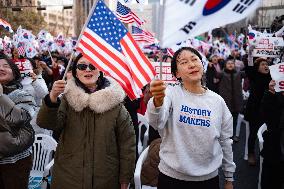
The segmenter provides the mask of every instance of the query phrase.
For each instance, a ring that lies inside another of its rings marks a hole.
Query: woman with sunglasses
[[[55,155],[55,160],[51,188],[56,189],[68,188],[69,189],[90,189],[94,188],[99,189],[126,189],[133,175],[135,163],[135,135],[130,116],[122,103],[125,97],[125,93],[118,83],[110,78],[106,77],[83,56],[80,54],[74,61],[72,72],[73,78],[67,81],[67,86],[65,81],[61,80],[55,82],[49,95],[46,96],[38,115],[37,122],[41,127],[61,132],[57,149]],[[61,100],[57,97],[64,92]]]

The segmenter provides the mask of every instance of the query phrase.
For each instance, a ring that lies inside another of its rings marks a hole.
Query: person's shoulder
[[[206,87],[207,92],[206,90],[206,95],[211,98],[214,99],[221,101],[223,101],[223,99],[220,95],[213,91],[207,88]]]
[[[173,83],[175,84],[169,83],[171,84],[167,84],[167,86],[166,90],[170,91],[171,92],[181,92],[182,88],[182,85],[179,83]]]
[[[34,104],[34,105],[36,104],[34,98],[31,94],[26,91],[22,89],[17,89],[8,94],[9,98],[16,104],[23,104],[21,103],[28,104]]]

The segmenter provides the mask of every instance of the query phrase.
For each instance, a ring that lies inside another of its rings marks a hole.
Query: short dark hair
[[[254,65],[256,69],[258,69],[260,65],[261,62],[265,62],[269,63],[267,59],[260,57],[261,58],[257,58],[254,62]]]
[[[171,63],[171,70],[172,74],[176,77],[177,67],[177,59],[180,54],[181,54],[181,52],[185,51],[189,51],[193,53],[198,56],[198,57],[202,62],[202,57],[199,52],[195,49],[190,47],[183,47],[181,48],[174,53]]]

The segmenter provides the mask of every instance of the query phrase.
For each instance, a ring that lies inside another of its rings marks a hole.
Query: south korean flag
[[[160,30],[158,33],[158,38],[161,43],[162,48],[169,47],[172,45],[196,36],[209,31],[215,28],[239,21],[253,13],[260,4],[260,0],[198,0],[200,1],[192,0],[164,0],[164,3],[162,7],[162,13],[160,25],[161,25]]]

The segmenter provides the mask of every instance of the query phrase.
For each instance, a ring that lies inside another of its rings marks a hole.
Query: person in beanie
[[[218,167],[222,167],[225,177],[224,189],[233,189],[233,175],[236,167],[233,161],[232,142],[230,138],[233,133],[233,119],[231,114],[222,97],[207,88],[202,86],[201,81],[203,73],[203,68],[199,52],[192,48],[188,47],[184,47],[175,52],[172,62],[172,74],[180,81],[180,85],[171,86],[165,87],[164,81],[158,80],[151,81],[150,90],[153,96],[148,103],[146,114],[150,125],[154,128],[159,131],[162,141],[159,154],[160,158],[159,168],[158,189],[219,189]]]
[[[37,124],[41,127],[59,132],[60,136],[54,159],[53,176],[51,186],[52,189],[61,189],[65,188],[72,189],[127,189],[128,185],[133,177],[135,162],[135,135],[130,116],[123,104],[125,93],[119,84],[113,79],[106,77],[81,54],[73,61],[72,72],[73,77],[67,81],[59,80],[55,82],[49,94],[45,98],[37,118]],[[61,100],[57,97],[63,92]]]
[[[21,75],[17,65],[14,64],[11,59],[7,58],[4,54],[0,54],[0,102],[1,106],[0,113],[0,180],[0,189],[27,189],[28,187],[29,176],[32,165],[31,147],[34,137],[33,138],[34,133],[31,128],[31,135],[27,136],[21,135],[21,138],[17,138],[18,141],[15,143],[14,138],[9,137],[7,134],[7,130],[13,130],[17,128],[30,127],[29,123],[35,111],[35,102],[33,97],[22,89],[21,80]],[[29,143],[25,143],[24,139],[28,139]],[[26,150],[18,149],[21,146]],[[9,150],[4,152],[1,150],[7,149]],[[16,143],[20,142],[20,144],[16,144]],[[7,147],[8,143],[10,147]]]

